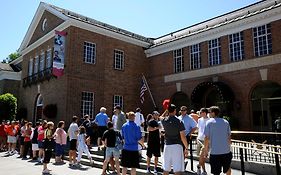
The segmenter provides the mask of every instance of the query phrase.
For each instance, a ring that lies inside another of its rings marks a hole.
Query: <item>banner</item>
[[[63,32],[55,31],[54,47],[53,58],[53,69],[52,71],[53,75],[58,76],[56,77],[62,76],[64,72],[64,68],[65,52],[65,40],[66,32]]]

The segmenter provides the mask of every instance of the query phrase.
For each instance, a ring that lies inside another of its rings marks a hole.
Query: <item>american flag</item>
[[[144,100],[144,94],[147,89],[147,87],[145,83],[143,78],[142,77],[141,85],[140,98],[141,103],[143,104]]]

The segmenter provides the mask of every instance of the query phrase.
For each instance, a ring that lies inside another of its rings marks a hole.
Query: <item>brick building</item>
[[[145,114],[154,109],[147,92],[145,98],[145,102],[142,106],[139,99],[140,85],[142,73],[146,77],[157,106],[160,111],[163,99],[170,98],[177,106],[186,105],[191,109],[197,110],[205,106],[218,105],[222,108],[223,114],[232,118],[238,122],[240,129],[272,130],[274,119],[281,115],[281,68],[281,0],[277,1],[263,1],[208,20],[155,39],[147,38],[52,5],[41,3],[19,49],[22,56],[19,59],[22,65],[22,82],[20,90],[20,105],[28,110],[29,118],[35,120],[42,117],[42,108],[49,104],[56,104],[58,111],[57,120],[63,119],[69,122],[72,115],[78,115],[89,114],[93,116],[98,112],[101,106],[106,106],[110,112],[115,104],[121,105],[125,111],[133,110],[140,105]],[[55,30],[66,32],[65,58],[64,75],[60,77],[54,77],[51,73]]]

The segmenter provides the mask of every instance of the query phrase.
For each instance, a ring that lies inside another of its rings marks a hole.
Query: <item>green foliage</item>
[[[0,95],[0,118],[5,119],[10,119],[10,120],[15,118],[16,110],[17,112],[17,98],[12,95],[13,94],[8,93]]]
[[[1,62],[3,63],[9,63],[18,58],[20,55],[18,52],[16,52],[9,54],[9,55],[6,59]]]

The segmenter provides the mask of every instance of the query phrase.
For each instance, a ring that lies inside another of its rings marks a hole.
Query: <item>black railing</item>
[[[23,87],[31,86],[33,84],[37,84],[38,82],[42,82],[46,80],[50,80],[53,77],[52,72],[52,67],[48,68],[47,68],[42,71],[39,72],[30,76],[23,78]]]

